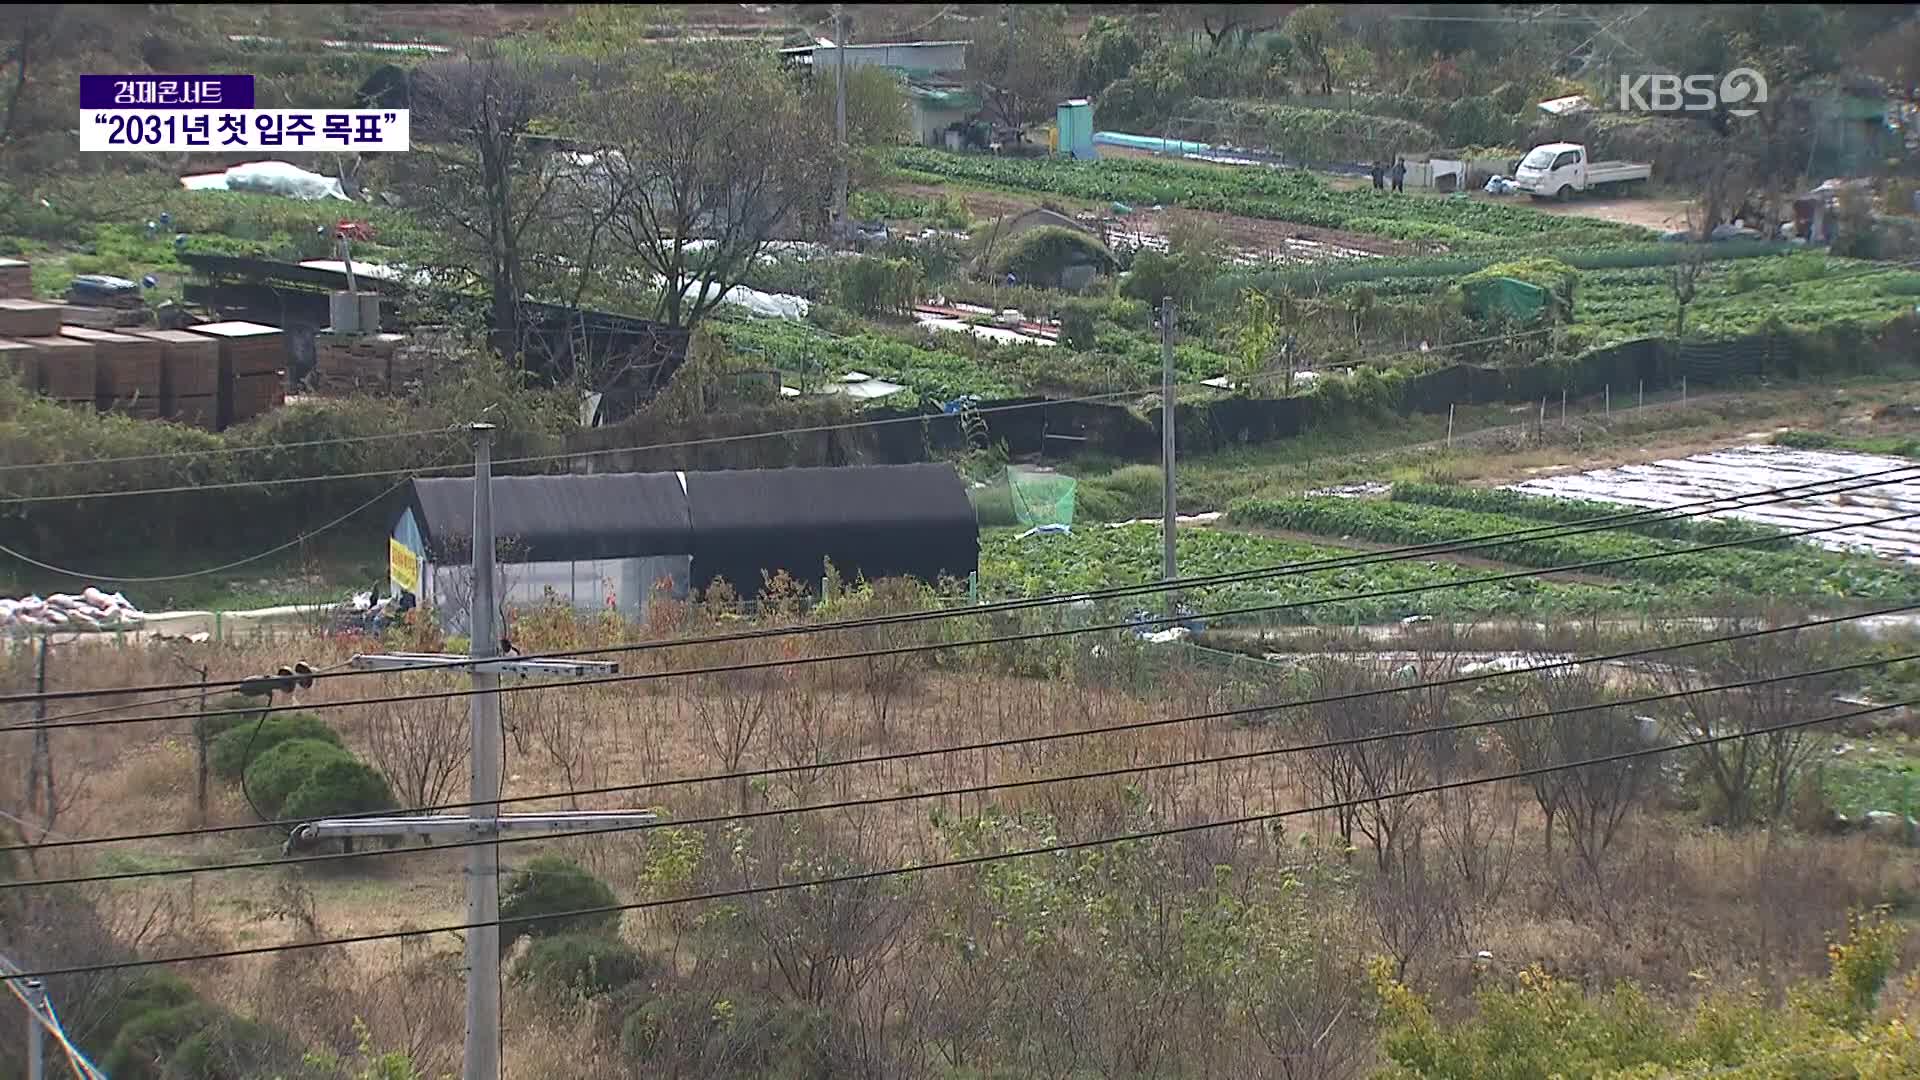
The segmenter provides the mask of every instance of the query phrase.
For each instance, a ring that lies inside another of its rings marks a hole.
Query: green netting
[[[1020,524],[1029,527],[1072,524],[1077,483],[1073,478],[1054,473],[1008,467],[1006,476],[1015,515]]]
[[[1524,321],[1537,317],[1549,301],[1547,289],[1512,278],[1501,277],[1471,283],[1464,289],[1470,310],[1476,314],[1486,314],[1496,311],[1501,311],[1516,319]]]

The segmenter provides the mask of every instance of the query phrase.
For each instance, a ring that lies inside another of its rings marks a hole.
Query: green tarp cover
[[[1463,290],[1471,313],[1482,315],[1501,311],[1521,321],[1537,318],[1550,302],[1551,298],[1547,289],[1512,278],[1501,277],[1470,284]]]

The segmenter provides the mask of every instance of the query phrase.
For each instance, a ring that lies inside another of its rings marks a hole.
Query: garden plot
[[[1609,502],[1637,507],[1660,508],[1716,498],[1730,498],[1798,483],[1832,482],[1886,470],[1913,468],[1914,472],[1893,482],[1851,491],[1720,511],[1712,516],[1737,518],[1789,530],[1846,526],[1803,539],[1834,550],[1866,550],[1883,557],[1920,563],[1920,465],[1900,458],[1752,445],[1705,453],[1686,458],[1618,467],[1577,474],[1532,479],[1509,488],[1526,494]],[[1908,520],[1882,521],[1903,514],[1916,515]]]

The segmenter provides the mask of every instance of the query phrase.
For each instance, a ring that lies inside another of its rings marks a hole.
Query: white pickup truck
[[[1534,147],[1522,160],[1516,171],[1514,187],[1537,198],[1570,199],[1574,193],[1614,187],[1649,180],[1652,165],[1619,161],[1591,162],[1585,145],[1570,143],[1550,143]]]

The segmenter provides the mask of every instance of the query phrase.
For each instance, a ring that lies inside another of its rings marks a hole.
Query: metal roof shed
[[[950,465],[916,465],[721,471],[686,474],[692,518],[694,583],[701,589],[722,578],[743,594],[758,592],[763,574],[782,569],[805,583],[818,579],[829,559],[843,579],[909,577],[934,582],[943,576],[965,578],[978,567],[978,523],[961,479]]]

